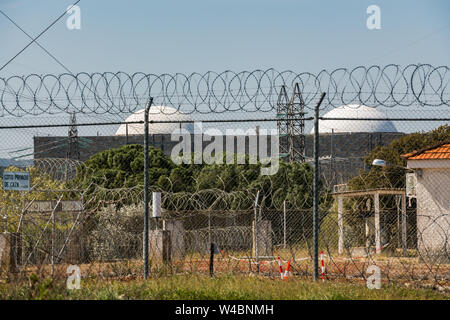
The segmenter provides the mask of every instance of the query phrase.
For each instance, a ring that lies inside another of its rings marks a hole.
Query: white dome
[[[191,133],[193,132],[193,123],[191,118],[187,115],[169,106],[151,106],[149,114],[149,121],[187,121],[189,122],[177,123],[149,123],[149,134],[170,134],[176,132],[180,132],[180,129],[184,129]],[[140,124],[128,124],[128,135],[144,135],[144,123]],[[124,122],[144,121],[145,109],[141,109],[128,117]],[[127,135],[127,125],[122,123],[114,135]]]
[[[392,122],[388,120],[365,120],[357,121],[358,118],[376,118],[380,119],[387,118],[386,114],[381,111],[374,108],[362,105],[352,104],[338,107],[326,113],[323,117],[326,118],[351,118],[356,120],[319,120],[319,133],[349,133],[364,132],[368,133],[383,132],[397,132],[397,130]],[[314,128],[313,127],[310,134],[314,134]]]

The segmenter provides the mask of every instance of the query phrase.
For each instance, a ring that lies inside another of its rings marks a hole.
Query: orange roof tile
[[[450,141],[446,141],[448,142],[443,142],[437,145],[425,148],[425,149],[414,151],[401,156],[409,160],[435,160],[450,159]]]

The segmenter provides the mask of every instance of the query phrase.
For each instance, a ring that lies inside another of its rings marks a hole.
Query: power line
[[[82,0],[78,0],[67,10],[66,10],[55,20],[37,36],[27,45],[22,49],[5,64],[0,68],[0,72],[1,71],[10,63],[28,48],[32,44],[46,32],[54,25],[65,15],[67,11],[71,9],[81,1]]]
[[[37,41],[33,41],[43,50],[53,59],[64,69],[68,72],[72,74],[72,72],[61,62],[52,54],[44,47],[38,42]],[[3,15],[20,30],[32,40],[34,39],[29,35],[29,34],[7,15],[4,11],[0,10],[0,13]]]

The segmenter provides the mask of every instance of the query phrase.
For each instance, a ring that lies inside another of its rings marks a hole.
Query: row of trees
[[[260,175],[261,163],[249,164],[247,156],[244,164],[174,164],[169,157],[165,156],[161,150],[150,147],[149,158],[149,183],[152,187],[164,191],[175,193],[193,193],[203,190],[218,190],[229,193],[242,191],[254,194],[258,191],[265,196],[264,201],[268,207],[281,207],[284,200],[292,207],[309,208],[313,206],[313,169],[308,163],[286,163],[281,160],[278,172],[273,175]],[[80,186],[88,188],[101,187],[108,189],[128,188],[138,186],[143,186],[144,180],[144,151],[142,145],[127,145],[119,148],[101,152],[93,156],[80,167],[74,183]]]

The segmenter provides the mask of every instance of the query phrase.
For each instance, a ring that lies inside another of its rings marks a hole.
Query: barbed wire
[[[399,65],[390,64],[385,66],[361,66],[351,69],[341,68],[330,71],[323,70],[316,74],[307,72],[279,71],[274,69],[234,72],[229,70],[220,73],[214,72],[183,74],[148,74],[140,72],[131,74],[120,72],[64,74],[57,75],[51,74],[42,75],[12,76],[8,78],[0,78],[0,116],[11,115],[16,116],[50,114],[65,112],[74,112],[90,114],[118,114],[132,112],[142,108],[149,97],[153,97],[155,105],[167,105],[185,113],[198,113],[205,114],[235,111],[252,112],[275,112],[280,87],[293,88],[295,82],[299,84],[307,108],[312,108],[322,92],[327,92],[322,108],[333,107],[351,103],[367,105],[372,107],[417,106],[450,106],[450,75],[448,66],[433,66],[429,64],[411,64],[403,67]],[[174,110],[165,110],[170,113]]]

